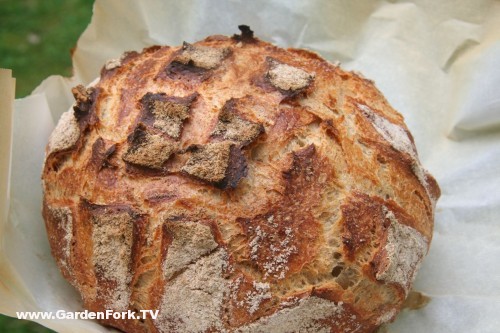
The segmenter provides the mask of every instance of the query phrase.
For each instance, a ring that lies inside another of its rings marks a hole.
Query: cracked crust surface
[[[43,212],[52,251],[62,272],[82,295],[84,306],[91,311],[161,310],[157,320],[102,320],[103,324],[128,332],[350,332],[369,333],[398,314],[432,238],[435,201],[439,196],[438,184],[420,164],[413,140],[400,115],[392,108],[371,81],[333,65],[313,53],[303,50],[279,48],[253,37],[250,30],[242,26],[242,36],[211,36],[200,42],[177,47],[157,46],[129,53],[103,67],[100,80],[93,88],[75,87],[75,108],[64,115],[49,142],[43,174],[44,192]]]

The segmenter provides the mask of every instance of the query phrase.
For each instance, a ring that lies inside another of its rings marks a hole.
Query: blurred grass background
[[[13,69],[13,75],[16,79],[16,98],[27,96],[47,76],[57,74],[70,77],[72,73],[71,56],[71,49],[75,47],[78,39],[91,20],[93,0],[0,0],[0,68]],[[52,331],[32,322],[11,318],[0,314],[0,333],[44,333]]]
[[[84,31],[91,19],[93,0],[0,0],[0,67],[13,69],[13,75],[16,79],[16,98],[23,97],[30,94],[33,89],[45,78],[50,75],[57,74],[71,77],[71,49],[75,47],[79,36]]]

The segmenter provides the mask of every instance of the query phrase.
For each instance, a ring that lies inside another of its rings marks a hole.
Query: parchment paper
[[[343,68],[362,72],[366,77],[373,79],[392,105],[405,116],[407,124],[414,136],[422,163],[437,178],[442,190],[442,198],[438,201],[434,237],[430,251],[416,280],[415,289],[431,297],[431,302],[419,311],[403,311],[395,322],[387,327],[389,333],[500,332],[500,2],[492,0],[390,1],[255,1],[233,0],[223,1],[97,0],[92,21],[80,39],[74,57],[75,78],[48,77],[29,97],[15,101],[9,211],[8,220],[1,220],[0,233],[0,312],[13,316],[18,311],[82,310],[78,295],[61,277],[51,256],[41,215],[41,188],[39,178],[47,138],[59,116],[72,102],[70,87],[78,83],[88,83],[96,77],[103,63],[127,50],[139,50],[152,44],[180,45],[184,41],[192,42],[213,34],[234,34],[239,24],[249,24],[258,37],[285,46],[310,48],[331,61],[341,61]],[[98,332],[109,331],[91,321],[38,321],[60,332]],[[2,132],[9,127],[2,117]],[[1,177],[8,178],[3,167]]]

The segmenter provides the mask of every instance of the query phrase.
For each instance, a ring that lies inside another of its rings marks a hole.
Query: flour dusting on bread
[[[59,261],[61,265],[69,271],[70,271],[69,263],[71,251],[71,244],[73,236],[73,215],[69,207],[49,207],[49,210],[57,224],[57,228],[61,229],[64,235],[60,241],[61,244],[62,256]]]
[[[103,319],[98,322],[124,332],[213,333],[281,333],[374,332],[382,323],[392,320],[400,310],[431,240],[435,203],[440,194],[436,181],[420,164],[413,139],[402,119],[370,81],[306,50],[280,48],[255,38],[248,26],[241,26],[241,35],[208,37],[198,42],[176,46],[151,46],[139,52],[130,52],[106,64],[91,88],[79,85],[72,90],[76,101],[73,109],[63,115],[49,142],[42,178],[44,186],[44,214],[52,251],[64,275],[81,293],[85,308],[94,311],[139,309],[161,310],[158,319],[130,320]]]
[[[208,70],[213,69],[220,65],[222,61],[230,52],[230,48],[215,48],[197,45],[193,45],[185,42],[182,51],[174,60],[184,64],[192,64],[196,67],[202,68]]]
[[[396,283],[403,287],[406,293],[407,293],[417,271],[423,258],[427,252],[428,247],[428,243],[422,234],[410,227],[402,224],[397,220],[393,212],[385,208],[386,217],[390,220],[387,243],[384,248],[388,260],[385,266],[376,272],[376,279],[390,283]]]
[[[223,306],[224,292],[228,287],[228,282],[223,276],[223,272],[227,265],[227,254],[223,249],[219,249],[207,256],[202,257],[191,265],[167,285],[163,293],[161,300],[159,320],[155,324],[160,332],[176,332],[195,333],[211,331],[224,332],[223,322],[220,318],[220,312]]]
[[[208,144],[207,145],[196,148],[182,169],[187,173],[207,181],[216,183],[222,181],[226,175],[226,171],[229,165],[230,150],[232,143],[228,141]]]
[[[186,267],[193,262],[216,248],[217,244],[214,239],[211,230],[209,226],[194,222],[182,221],[173,221],[166,223],[167,229],[173,239],[168,249],[167,255],[163,264],[163,273],[165,279],[169,279],[177,272]]]
[[[130,268],[130,263],[133,232],[133,220],[128,212],[119,212],[115,213],[105,212],[101,214],[95,214],[92,219],[93,229],[92,227],[93,257],[93,262],[97,273],[102,275],[103,278],[117,284],[112,290],[99,290],[100,293],[109,298],[108,306],[117,311],[126,310],[129,302],[130,292],[128,285],[131,279]]]
[[[308,333],[328,333],[332,331],[329,325],[325,325],[322,321],[335,316],[342,314],[343,310],[342,305],[323,299],[315,297],[309,297],[300,300],[295,306],[285,308],[268,317],[264,317],[255,322],[236,331],[239,333],[260,333],[264,332],[283,333],[295,332]]]
[[[413,143],[409,137],[408,134],[404,128],[393,123],[386,119],[386,118],[379,115],[366,105],[361,104],[357,104],[358,107],[368,119],[372,121],[374,127],[379,134],[397,150],[407,154],[413,158],[416,158],[416,151]]]
[[[130,141],[130,146],[123,156],[123,160],[129,163],[147,167],[154,169],[159,169],[170,157],[177,150],[177,144],[165,138],[159,134],[151,133],[146,129],[142,127],[138,127],[132,135]]]
[[[62,151],[70,148],[74,146],[78,140],[80,136],[80,129],[76,118],[74,114],[74,110],[70,110],[63,113],[60,118],[56,127],[52,133],[49,139],[48,148],[48,154],[55,152]]]
[[[309,86],[314,79],[315,75],[307,72],[302,69],[279,62],[273,59],[270,60],[270,68],[268,72],[267,71],[267,76],[273,86],[280,89],[284,91],[296,91],[301,90]]]
[[[255,282],[254,280],[253,284],[254,290],[247,292],[245,299],[246,304],[248,308],[249,313],[252,314],[256,312],[263,301],[271,298],[272,296],[269,283],[263,282]]]

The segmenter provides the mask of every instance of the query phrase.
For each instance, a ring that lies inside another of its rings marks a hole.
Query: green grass
[[[17,319],[1,315],[0,318],[0,332],[11,333],[48,333],[53,331],[40,325],[36,323],[24,320],[17,320]]]
[[[57,74],[71,77],[71,49],[75,47],[78,38],[90,21],[93,1],[89,0],[0,0],[0,67],[12,69],[17,80],[16,91],[16,97],[23,97],[27,95],[45,78],[50,75]]]
[[[71,77],[71,49],[75,47],[78,38],[91,20],[93,0],[0,0],[0,67],[12,69],[13,75],[16,79],[16,98],[27,96],[47,76],[57,74]],[[32,322],[11,318],[0,314],[0,333],[44,333],[52,331]]]

